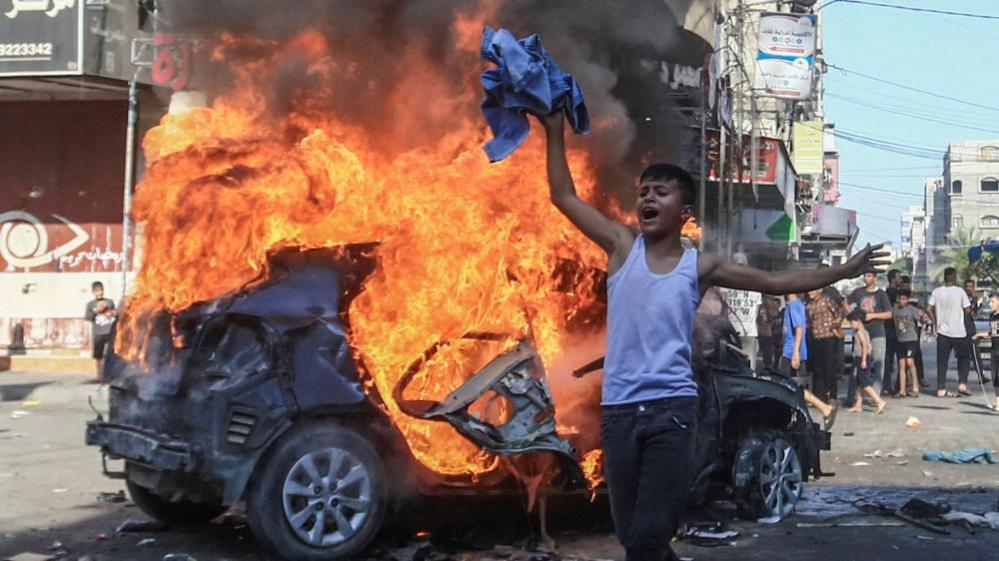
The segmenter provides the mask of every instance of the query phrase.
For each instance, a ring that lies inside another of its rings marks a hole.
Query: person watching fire
[[[617,537],[625,548],[627,561],[658,561],[677,558],[669,544],[683,514],[691,481],[693,443],[698,417],[698,387],[693,377],[691,339],[695,312],[706,290],[717,287],[777,294],[804,292],[883,268],[888,264],[880,245],[863,249],[842,266],[817,269],[771,272],[727,262],[716,256],[683,247],[680,236],[683,225],[693,217],[696,189],[692,175],[676,165],[660,163],[649,166],[640,174],[637,191],[638,232],[609,218],[577,195],[566,157],[564,137],[565,117],[562,111],[539,117],[547,138],[547,170],[551,203],[586,236],[605,251],[608,261],[608,289],[607,340],[603,379],[601,429],[605,458],[605,474]]]

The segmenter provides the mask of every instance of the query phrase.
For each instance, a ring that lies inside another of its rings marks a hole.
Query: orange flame
[[[268,251],[287,246],[310,248],[378,240],[379,265],[351,306],[351,343],[371,378],[368,385],[379,393],[417,459],[437,473],[475,475],[496,469],[497,460],[460,436],[448,424],[418,420],[402,414],[391,392],[407,368],[431,345],[472,331],[499,332],[510,339],[533,338],[546,365],[550,365],[578,334],[568,327],[579,312],[595,302],[593,277],[578,274],[568,292],[551,279],[565,260],[603,269],[606,257],[553,208],[548,199],[542,141],[535,135],[508,161],[490,165],[480,148],[487,135],[481,119],[463,118],[454,108],[477,104],[480,91],[433,78],[426,61],[413,57],[414,75],[399,77],[421,93],[416,99],[396,98],[389,130],[364,127],[306,104],[280,117],[266,110],[265,95],[282,60],[307,55],[317,98],[349,72],[317,33],[307,32],[284,44],[223,37],[213,57],[225,61],[231,47],[253,45],[266,55],[235,67],[237,87],[213,100],[211,106],[165,117],[142,141],[149,165],[136,193],[133,211],[144,237],[143,262],[117,344],[119,352],[135,358],[141,347],[142,319],[160,310],[175,312],[236,290],[263,272]],[[413,399],[440,399],[456,388],[505,345],[461,344],[448,345],[426,364],[408,388]],[[428,110],[451,125],[449,134],[419,140],[405,115]],[[572,150],[570,160],[581,196],[590,197],[596,184],[586,154]],[[468,49],[470,23],[463,20],[461,36]],[[571,389],[555,388],[556,404]],[[599,322],[589,322],[587,336],[602,328]]]

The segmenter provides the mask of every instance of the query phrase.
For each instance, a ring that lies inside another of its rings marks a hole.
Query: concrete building
[[[946,187],[946,214],[947,236],[960,229],[975,230],[984,237],[992,237],[999,236],[999,140],[991,141],[963,141],[951,143],[945,156],[943,180]]]
[[[925,225],[925,208],[921,205],[916,206],[910,206],[908,211],[901,215],[900,224],[900,252],[903,257],[913,257],[915,249],[913,239],[918,234],[914,231],[917,227],[921,230]],[[921,231],[918,235],[925,241],[925,236]]]

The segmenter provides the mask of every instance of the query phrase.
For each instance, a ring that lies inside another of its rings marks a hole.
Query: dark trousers
[[[886,342],[884,362],[882,386],[883,392],[898,393],[897,383],[892,385],[892,374],[897,370],[897,339],[894,335],[893,331],[886,333]]]
[[[971,350],[969,342],[967,338],[956,338],[938,334],[937,337],[937,391],[946,389],[946,381],[948,365],[952,349],[957,357],[958,375],[960,384],[966,384],[968,379],[971,354]]]
[[[603,442],[605,477],[609,488],[611,509],[617,537],[626,550],[626,561],[658,561],[678,559],[669,544],[681,521],[694,474],[693,449],[698,416],[698,403],[695,397],[680,397],[626,405],[606,406],[602,410],[601,433]]]
[[[918,381],[920,386],[924,385],[924,366],[923,357],[921,349],[921,345],[917,345],[914,360],[916,367]]]
[[[758,339],[763,361],[763,369],[776,369],[776,356],[773,342],[774,338],[769,336],[759,336]]]
[[[812,373],[812,391],[820,399],[831,404],[835,400],[838,394],[837,376],[843,367],[842,344],[837,337],[815,339],[815,346],[809,349],[810,356],[813,360],[814,369]]]

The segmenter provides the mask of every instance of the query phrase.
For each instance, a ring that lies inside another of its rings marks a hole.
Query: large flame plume
[[[393,387],[411,363],[436,341],[455,339],[470,331],[503,333],[512,341],[531,337],[549,365],[569,342],[566,325],[595,298],[592,277],[580,275],[570,293],[553,281],[556,269],[567,260],[593,268],[604,267],[603,253],[585,239],[548,203],[542,143],[534,138],[510,162],[489,165],[481,150],[485,129],[480,121],[454,122],[452,132],[425,146],[387,158],[368,130],[340,122],[336,115],[301,111],[279,118],[264,113],[261,93],[284,58],[310,53],[312,69],[336,86],[335,62],[320,34],[305,33],[284,44],[250,45],[247,39],[228,38],[215,54],[223,58],[231,48],[267,47],[271,55],[243,68],[239,87],[210,106],[168,116],[143,139],[150,166],[137,190],[133,212],[145,238],[144,261],[127,314],[134,320],[163,309],[175,312],[239,288],[259,275],[268,252],[282,246],[319,247],[378,241],[379,266],[351,307],[352,342],[395,422],[400,426],[418,460],[443,474],[477,474],[491,469],[496,463],[445,424],[416,420],[401,413],[391,398]],[[441,399],[502,348],[482,349],[456,343],[443,350],[426,365],[411,389],[419,399]],[[582,195],[589,196],[594,185],[585,154],[574,152],[571,158]],[[476,93],[460,89],[440,98],[437,110],[445,114],[448,103],[476,103]],[[141,326],[125,323],[119,345],[127,352]]]
[[[502,4],[484,1],[473,10],[437,11],[419,8],[418,20],[447,18],[445,35],[422,34],[415,48],[411,38],[382,37],[381,46],[364,46],[367,35],[348,25],[350,11],[331,19],[345,38],[338,42],[327,32],[309,30],[270,40],[246,33],[223,34],[212,47],[210,61],[226,75],[213,85],[211,106],[168,116],[142,140],[148,168],[136,192],[133,212],[144,238],[143,264],[116,342],[117,350],[135,358],[142,348],[143,319],[162,310],[173,312],[228,294],[265,273],[267,253],[282,246],[321,247],[377,241],[379,265],[350,309],[352,347],[417,459],[437,473],[474,476],[494,470],[500,464],[445,424],[406,417],[392,399],[392,390],[410,365],[431,345],[472,331],[502,333],[507,342],[450,344],[425,365],[408,389],[414,399],[440,399],[460,385],[482,365],[517,339],[532,339],[548,368],[561,430],[586,453],[588,476],[597,481],[599,377],[575,380],[566,373],[600,355],[600,320],[588,314],[596,300],[595,277],[585,270],[605,267],[605,256],[562,217],[548,201],[543,142],[536,134],[508,161],[490,165],[480,147],[488,137],[478,107],[479,39],[483,24]],[[635,133],[623,104],[610,95],[614,73],[591,62],[580,62],[591,77],[584,85],[597,106],[590,151],[570,150],[569,159],[580,194],[620,219],[626,216],[613,200],[595,190],[598,175],[617,175]],[[352,6],[366,25],[385,28],[384,13],[405,14],[409,5],[385,0]],[[629,33],[627,47],[665,41],[661,26]],[[564,264],[579,264],[566,283]],[[691,223],[686,231],[695,237],[700,231]]]

